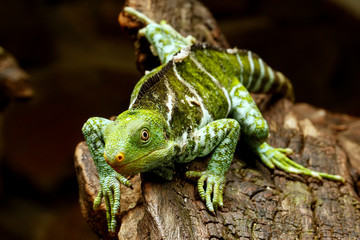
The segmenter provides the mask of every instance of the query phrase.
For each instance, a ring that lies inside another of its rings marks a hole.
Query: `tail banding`
[[[240,74],[239,78],[242,83],[247,89],[248,91],[256,93],[279,93],[290,100],[294,101],[294,96],[292,84],[289,80],[285,75],[278,71],[274,70],[268,65],[259,57],[255,54],[250,51],[242,50],[238,50],[235,54],[240,67]]]

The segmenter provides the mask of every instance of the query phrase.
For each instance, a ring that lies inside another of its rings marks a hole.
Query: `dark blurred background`
[[[98,239],[83,220],[78,203],[77,183],[73,163],[75,145],[82,140],[81,125],[91,116],[111,117],[127,109],[132,89],[141,76],[136,70],[133,43],[123,33],[117,22],[117,17],[125,2],[118,0],[14,0],[8,1],[0,0],[0,44],[16,57],[21,67],[30,74],[35,94],[32,100],[25,102],[13,102],[0,115],[1,132],[0,185],[0,239]],[[360,0],[329,0],[325,1],[305,0],[269,0],[265,1],[239,0],[204,1],[214,15],[231,46],[248,49],[259,54],[270,65],[284,73],[293,81],[297,102],[306,102],[332,111],[360,116]]]

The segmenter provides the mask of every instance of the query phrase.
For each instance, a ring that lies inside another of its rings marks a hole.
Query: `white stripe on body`
[[[180,82],[187,87],[192,94],[193,95],[196,97],[197,101],[199,104],[203,114],[200,125],[200,128],[204,126],[208,123],[212,121],[214,121],[213,120],[207,109],[205,107],[202,99],[198,94],[192,85],[184,80],[179,74],[176,67],[176,64],[173,64],[173,68],[175,75]]]
[[[243,85],[243,79],[244,81],[243,76],[244,67],[242,61],[239,55],[240,54],[236,54],[237,60],[239,64],[241,72],[240,73],[240,81]]]
[[[259,77],[256,82],[254,87],[253,87],[252,91],[256,92],[257,91],[260,89],[261,83],[264,77],[265,73],[265,69],[264,64],[261,58],[258,59],[258,60],[260,68],[260,73]]]
[[[248,51],[248,59],[250,67],[250,72],[247,86],[244,86],[248,89],[251,85],[251,83],[253,79],[254,67],[254,63],[252,58],[252,54],[251,51]]]
[[[221,89],[225,96],[227,100],[228,104],[228,110],[226,116],[230,113],[231,109],[231,100],[228,92],[222,84],[213,76],[203,67],[201,63],[197,61],[198,60],[191,55],[190,54],[190,58],[200,70],[210,77],[210,78],[217,86],[217,87]]]
[[[267,68],[269,76],[269,77],[266,84],[265,84],[264,88],[264,92],[268,92],[271,88],[272,84],[273,85],[275,77],[274,73],[271,67],[269,67]]]
[[[135,97],[134,96],[134,100],[130,103],[129,108],[130,109],[131,109],[136,100],[138,95]]]
[[[167,122],[170,128],[170,122],[172,119],[173,109],[175,102],[175,98],[173,90],[171,89],[167,80],[166,79],[165,84],[166,88],[168,89],[168,93],[167,95],[168,97],[166,105],[168,109],[167,116]]]

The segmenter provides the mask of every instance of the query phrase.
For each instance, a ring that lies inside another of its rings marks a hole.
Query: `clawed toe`
[[[280,152],[286,155],[287,156],[288,156],[292,154],[293,154],[293,150],[290,148],[273,148],[276,150],[279,152]]]
[[[215,212],[219,206],[223,206],[223,192],[225,181],[225,177],[210,173],[206,171],[202,172],[189,171],[186,173],[186,177],[191,178],[198,178],[198,190],[201,200],[205,202],[206,206],[212,215],[216,215]],[[204,188],[206,182],[206,191]]]
[[[294,152],[288,148],[274,148],[266,143],[262,143],[256,150],[263,163],[270,168],[274,168],[275,166],[283,171],[296,174],[300,174],[313,177],[321,180],[324,178],[332,180],[344,182],[344,180],[341,176],[324,173],[310,170],[286,157]]]

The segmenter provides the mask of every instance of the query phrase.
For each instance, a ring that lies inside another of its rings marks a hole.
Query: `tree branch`
[[[343,176],[346,180],[345,184],[326,180],[322,181],[308,177],[290,174],[277,170],[270,170],[260,163],[259,159],[240,145],[227,176],[227,181],[224,197],[224,207],[217,211],[217,216],[210,215],[197,193],[196,184],[184,179],[185,170],[205,170],[207,158],[199,159],[187,165],[179,165],[177,173],[172,181],[159,180],[151,174],[143,174],[135,176],[131,179],[135,190],[130,190],[125,187],[121,187],[121,211],[118,217],[119,232],[117,236],[112,236],[107,233],[105,210],[104,206],[95,211],[91,207],[99,187],[98,176],[86,144],[82,142],[76,147],[75,164],[79,183],[81,208],[85,218],[95,232],[103,239],[298,239],[360,239],[360,205],[358,193],[359,188],[360,160],[360,119],[340,114],[334,114],[322,109],[318,109],[306,104],[293,104],[284,98],[274,102],[269,96],[255,95],[256,100],[269,124],[271,134],[268,142],[277,147],[291,147],[295,152],[291,157],[297,162],[311,169]],[[157,21],[164,19],[184,35],[190,34],[202,41],[206,41],[218,46],[227,47],[226,41],[209,12],[196,0],[183,0],[151,1],[129,0],[127,4]],[[139,39],[137,43],[137,63],[141,70],[152,68],[155,61],[148,49],[146,41]],[[119,18],[121,25],[136,40],[136,32],[142,25],[122,13]]]

